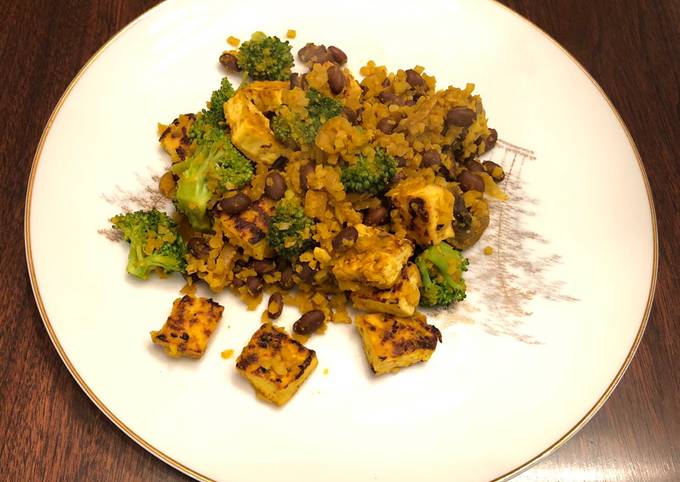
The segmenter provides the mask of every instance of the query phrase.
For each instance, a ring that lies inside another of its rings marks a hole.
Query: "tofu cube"
[[[272,255],[272,251],[266,239],[269,219],[274,214],[274,201],[268,198],[262,198],[238,215],[231,215],[223,214],[220,219],[224,235],[228,238],[232,245],[237,246],[242,248],[245,254],[252,256],[256,259],[261,260]]]
[[[231,139],[234,145],[250,159],[256,162],[262,162],[268,165],[272,164],[281,156],[287,153],[286,147],[277,141],[270,127],[269,120],[265,117],[264,112],[272,111],[282,103],[283,91],[289,88],[289,82],[269,81],[254,83],[237,91],[234,96],[225,103],[224,108],[225,116],[231,130]]]
[[[200,358],[204,353],[210,337],[216,328],[222,316],[224,308],[211,299],[186,296],[174,301],[172,311],[160,331],[151,331],[151,338],[154,343],[162,347],[169,356],[178,357]]]
[[[280,406],[285,404],[297,391],[302,384],[310,375],[318,364],[315,351],[309,349],[287,335],[284,330],[266,322],[253,335],[242,351],[236,362],[236,367],[240,374],[248,380],[255,390],[257,395],[270,402]]]
[[[355,225],[358,233],[358,238],[354,245],[349,249],[340,253],[333,261],[332,271],[341,290],[358,291],[367,285],[379,289],[391,289],[399,279],[402,270],[413,252],[413,244],[406,239],[398,237],[382,229],[367,226],[362,224]]]
[[[387,290],[383,290],[371,288],[364,288],[351,294],[351,301],[356,308],[369,312],[378,312],[390,314],[398,316],[409,316],[413,315],[420,299],[420,292],[419,287],[421,283],[420,272],[415,264],[410,263],[402,270],[400,278],[393,287]]]
[[[169,125],[164,127],[159,140],[163,149],[170,155],[173,163],[182,162],[191,152],[191,141],[189,137],[189,130],[195,119],[195,114],[182,114]]]
[[[423,184],[418,178],[400,183],[397,187],[388,193],[399,214],[397,218],[401,228],[405,231],[407,237],[422,246],[429,246],[437,244],[454,235],[452,224],[453,218],[454,196],[449,190],[436,184]]]
[[[373,372],[379,375],[396,371],[419,362],[425,362],[430,358],[436,347],[438,341],[441,342],[441,333],[437,328],[426,323],[426,319],[424,315],[418,313],[410,317],[395,317],[391,315],[377,313],[358,316],[355,322],[357,328],[362,339],[363,348]]]

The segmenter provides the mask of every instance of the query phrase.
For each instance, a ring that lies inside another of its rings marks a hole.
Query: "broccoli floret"
[[[291,69],[294,63],[293,55],[291,53],[291,46],[288,41],[283,41],[275,36],[268,36],[262,32],[255,32],[249,41],[244,42],[241,46],[237,54],[238,65],[245,75],[255,80],[287,80],[291,73]]]
[[[306,94],[308,101],[307,109],[309,116],[313,118],[318,123],[319,127],[328,120],[341,114],[342,112],[342,104],[335,99],[328,97],[313,89],[310,89]]]
[[[212,93],[210,100],[208,103],[208,110],[202,110],[207,120],[214,125],[220,125],[225,122],[224,105],[235,93],[234,89],[227,77],[224,77],[221,81],[220,88]]]
[[[313,245],[312,236],[313,221],[305,215],[303,209],[298,205],[287,202],[282,202],[276,207],[276,211],[269,221],[267,239],[269,244],[280,256],[291,259],[295,258]]]
[[[130,243],[130,248],[127,267],[127,272],[141,279],[147,279],[154,269],[160,269],[166,273],[179,272],[184,272],[186,265],[185,256],[187,252],[186,245],[177,231],[176,224],[166,214],[155,209],[148,211],[138,211],[126,214],[119,214],[111,219],[114,228],[122,232],[124,239]]]
[[[356,163],[342,168],[341,173],[341,179],[346,191],[351,192],[370,193],[376,195],[385,191],[395,174],[397,165],[396,161],[382,148],[377,148],[372,159],[363,155],[359,155]]]
[[[306,94],[308,102],[305,116],[300,116],[289,111],[281,111],[271,119],[271,128],[277,140],[293,148],[303,145],[310,145],[314,143],[317,133],[326,121],[341,114],[342,106],[340,102],[324,95],[311,88]]]
[[[186,215],[193,228],[200,230],[209,230],[211,226],[207,211],[208,202],[214,197],[220,196],[227,190],[239,189],[249,183],[253,177],[254,169],[250,161],[246,158],[234,147],[226,133],[222,130],[203,123],[203,129],[197,139],[197,146],[195,152],[184,161],[177,164],[172,169],[173,173],[179,176],[175,198],[177,208]]]
[[[234,94],[234,89],[227,77],[221,80],[220,88],[212,93],[211,97],[207,104],[208,109],[203,109],[197,116],[189,131],[189,136],[191,140],[201,141],[206,132],[213,128],[223,129],[226,123],[224,112],[224,103],[228,101]]]
[[[468,260],[462,256],[461,252],[444,243],[439,244],[428,248],[415,258],[415,262],[420,272],[422,281],[420,305],[425,307],[446,306],[454,302],[462,301],[466,296],[466,286],[461,274],[468,269]]]

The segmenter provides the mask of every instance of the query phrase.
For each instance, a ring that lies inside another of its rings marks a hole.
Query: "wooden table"
[[[0,92],[1,127],[0,158],[0,250],[1,256],[0,282],[0,480],[187,480],[183,475],[153,457],[114,426],[81,391],[52,347],[35,305],[26,268],[22,231],[26,182],[40,134],[56,102],[76,72],[107,39],[156,2],[152,0],[29,0],[1,2],[0,51],[2,88]],[[674,269],[680,269],[680,0],[503,0],[552,35],[583,64],[604,89],[624,119],[639,148],[654,193],[659,231],[660,253],[656,297],[646,334],[629,370],[610,399],[588,425],[556,453],[517,478],[523,481],[680,481],[680,277]]]

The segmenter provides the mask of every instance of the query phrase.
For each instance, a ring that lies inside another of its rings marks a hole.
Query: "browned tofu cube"
[[[351,298],[352,304],[357,308],[369,312],[378,312],[390,314],[398,316],[409,316],[413,315],[420,299],[420,294],[419,287],[421,283],[420,272],[415,264],[409,263],[402,271],[401,276],[392,288],[384,290],[366,287],[352,293]]]
[[[356,291],[368,285],[378,289],[389,289],[397,282],[402,271],[413,251],[413,245],[409,240],[398,237],[382,229],[359,224],[355,226],[359,237],[352,247],[340,253],[334,261],[332,270],[340,288],[344,290]]]
[[[187,156],[191,154],[192,148],[192,144],[189,135],[189,131],[195,119],[195,114],[182,114],[169,125],[164,127],[159,140],[163,149],[170,155],[173,163],[182,162]]]
[[[237,215],[228,215],[224,214],[220,218],[222,228],[225,235],[234,246],[241,247],[245,254],[252,256],[256,259],[261,260],[272,255],[272,251],[268,243],[266,238],[268,231],[268,220],[274,213],[274,202],[268,198],[262,198]]]
[[[151,338],[154,343],[162,347],[167,354],[173,357],[179,357],[200,358],[205,351],[209,338],[216,328],[222,316],[224,308],[211,299],[185,296],[174,301],[171,313],[161,330],[151,332]]]
[[[310,375],[318,364],[315,351],[309,349],[287,335],[283,329],[276,327],[271,324],[263,324],[253,335],[237,359],[236,368],[251,384],[260,397],[279,406],[285,404],[297,391],[302,384]]]
[[[388,193],[399,213],[395,220],[399,227],[405,231],[406,235],[420,245],[427,246],[435,245],[444,240],[453,236],[454,232],[452,227],[453,215],[454,196],[447,188],[434,184],[422,184],[421,179],[409,179],[399,184],[393,190]]]
[[[441,333],[437,328],[426,323],[425,315],[418,313],[411,317],[396,317],[388,314],[377,313],[358,316],[355,323],[361,337],[365,354],[372,369],[377,375],[397,371],[401,368],[429,360],[436,347],[438,341],[441,342]]]

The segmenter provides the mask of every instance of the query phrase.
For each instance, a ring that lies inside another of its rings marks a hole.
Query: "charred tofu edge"
[[[373,372],[377,375],[394,372],[417,363],[427,361],[435,350],[438,342],[442,342],[441,332],[434,326],[426,323],[424,316],[420,314],[410,317],[397,317],[380,313],[371,313],[357,317],[355,324],[362,340],[362,345],[368,362]],[[413,333],[413,339],[406,339],[395,343],[394,338],[404,331]],[[371,338],[376,331],[381,337],[376,344]],[[379,354],[381,348],[389,348],[389,354]],[[418,325],[419,334],[413,328],[414,323]]]
[[[150,335],[153,343],[163,347],[165,353],[173,357],[179,357],[200,358],[204,353],[210,338],[222,317],[224,308],[212,299],[195,297],[187,295],[174,301],[171,313],[161,329],[157,331],[151,331]]]
[[[420,293],[419,288],[421,283],[420,272],[415,264],[409,263],[402,270],[400,278],[392,288],[386,290],[382,290],[368,287],[352,293],[351,300],[354,306],[359,309],[370,312],[375,311],[390,314],[397,316],[412,316],[417,308],[420,297]]]
[[[318,363],[315,351],[306,347],[288,335],[284,330],[266,322],[253,334],[236,361],[236,370],[250,382],[258,397],[280,406],[289,401],[315,369]],[[270,361],[278,354],[284,351],[286,346],[293,347],[300,354],[299,361],[291,360],[282,361],[286,374],[277,373],[275,367],[265,368],[262,364],[262,352],[267,355]],[[272,381],[272,372],[274,377]]]

